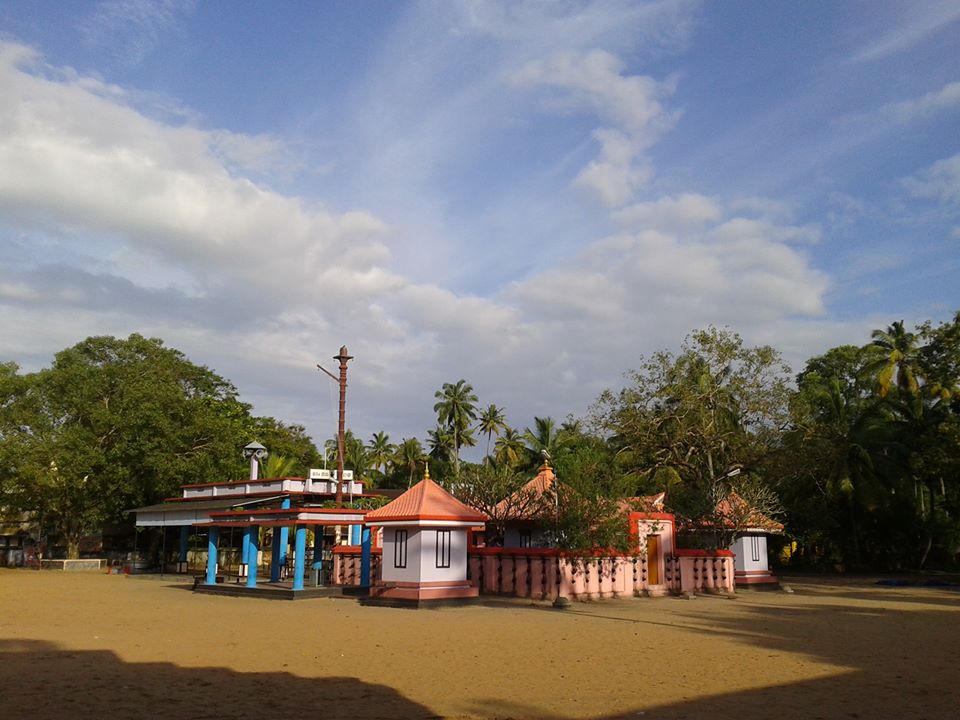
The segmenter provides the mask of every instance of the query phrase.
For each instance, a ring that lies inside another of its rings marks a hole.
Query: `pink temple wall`
[[[552,550],[486,548],[470,550],[467,560],[469,581],[479,586],[482,594],[514,596],[546,600],[559,596],[580,600],[635,596],[654,593],[649,584],[645,557],[625,555],[574,556]],[[676,555],[665,555],[661,586],[671,593],[734,593],[734,576],[733,555],[727,551],[720,551],[715,555],[700,551],[678,550]],[[358,585],[360,581],[360,547],[345,547],[337,548],[334,557],[334,579],[337,584]],[[379,554],[375,550],[372,574],[373,579],[379,578]]]

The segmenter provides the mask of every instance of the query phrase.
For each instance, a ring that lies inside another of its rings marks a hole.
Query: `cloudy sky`
[[[712,324],[734,328],[750,343],[774,343],[794,366],[835,344],[867,342],[870,330],[897,321],[947,320],[960,304],[960,2],[576,2],[193,2],[181,0],[23,1],[0,4],[0,357],[33,371],[50,363],[53,353],[93,334],[156,336],[233,381],[259,413],[306,425],[319,441],[335,432],[335,388],[316,368],[346,343],[353,355],[347,423],[364,436],[383,428],[397,441],[433,426],[433,393],[444,382],[467,378],[484,403],[498,403],[521,430],[536,415],[580,415],[646,353],[677,346],[690,330]]]

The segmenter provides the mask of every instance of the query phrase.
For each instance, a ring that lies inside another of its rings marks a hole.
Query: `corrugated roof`
[[[131,509],[125,512],[156,512],[179,511],[210,510],[221,510],[275,500],[284,496],[279,495],[268,497],[246,498],[242,496],[205,500],[183,500],[163,503]]]
[[[394,500],[380,508],[367,513],[366,521],[425,520],[442,520],[476,522],[483,522],[487,519],[485,515],[461,502],[437,484],[428,476]]]

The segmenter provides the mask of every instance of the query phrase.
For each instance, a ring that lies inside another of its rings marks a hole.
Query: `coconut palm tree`
[[[382,474],[386,474],[387,466],[396,450],[395,446],[390,443],[388,435],[381,431],[374,433],[367,447],[369,454],[369,460]]]
[[[565,443],[554,420],[550,417],[535,417],[534,431],[528,427],[523,434],[523,438],[531,455],[536,463],[540,458],[556,458]]]
[[[371,462],[367,449],[363,442],[354,436],[351,430],[347,430],[344,435],[344,467],[354,472],[358,478],[364,477],[370,468]],[[331,438],[325,442],[326,455],[329,461],[336,462],[337,454],[337,438]]]
[[[393,462],[397,466],[408,470],[409,474],[408,487],[412,486],[414,475],[419,465],[425,458],[424,450],[420,442],[417,438],[405,438],[397,447]]]
[[[455,475],[459,475],[459,452],[461,447],[474,445],[475,441],[470,431],[470,427],[477,417],[477,397],[474,393],[472,386],[463,379],[453,383],[444,383],[441,389],[434,394],[438,402],[434,406],[434,410],[438,415],[438,424],[447,427],[453,437],[454,454],[453,455]]]
[[[481,414],[479,420],[477,428],[482,433],[486,434],[487,438],[485,454],[485,457],[489,456],[491,439],[494,434],[498,434],[507,427],[504,410],[494,404],[490,404]]]
[[[271,454],[264,460],[260,460],[261,466],[261,473],[264,478],[271,478],[288,477],[292,475],[296,467],[296,458],[292,458],[279,454]]]
[[[498,463],[507,465],[511,467],[515,467],[519,465],[526,452],[526,447],[522,435],[516,430],[507,426],[496,442],[494,448],[495,458]]]
[[[871,335],[873,339],[869,347],[877,357],[866,365],[864,371],[871,376],[875,375],[879,395],[885,398],[894,385],[911,396],[919,393],[919,354],[917,344],[918,336],[914,333],[905,330],[903,321],[896,321],[885,330],[874,330]]]
[[[448,462],[454,457],[454,443],[453,434],[444,427],[439,425],[435,428],[428,431],[428,443],[430,450],[430,457],[442,461]]]

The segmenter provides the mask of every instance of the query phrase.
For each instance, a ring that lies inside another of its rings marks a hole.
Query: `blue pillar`
[[[215,527],[210,527],[208,537],[208,551],[206,581],[206,585],[216,585],[217,556],[217,541],[219,533],[219,528]]]
[[[279,533],[280,528],[274,526],[273,530],[271,554],[270,582],[278,582],[280,579],[280,565],[281,551]]]
[[[306,526],[300,525],[296,527],[295,536],[295,557],[293,587],[295,591],[304,589],[305,551],[306,553]]]
[[[285,526],[280,529],[279,537],[280,551],[280,556],[278,565],[281,567],[285,565],[287,561],[287,552],[289,539],[288,535],[289,529]],[[290,498],[288,497],[281,502],[281,509],[289,509],[291,504]]]
[[[242,538],[242,542],[241,563],[248,565],[250,553],[250,535],[245,528]]]
[[[187,561],[188,557],[188,550],[190,526],[185,526],[180,527],[179,561],[182,563]]]
[[[370,588],[371,558],[371,531],[369,527],[363,527],[362,531],[361,550],[361,577],[360,586]]]
[[[314,538],[313,559],[311,568],[317,571],[318,584],[324,584],[324,580],[322,576],[322,549],[323,531],[324,527],[321,525],[313,525]]]
[[[248,543],[248,570],[246,586],[252,588],[256,587],[257,577],[257,564],[259,545],[259,526],[251,524],[245,528],[245,542]]]

